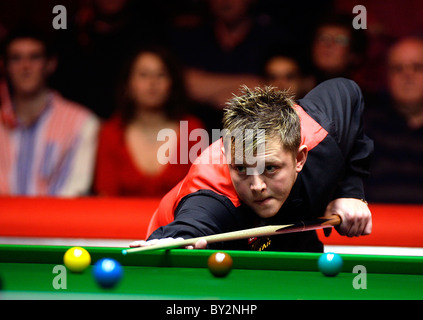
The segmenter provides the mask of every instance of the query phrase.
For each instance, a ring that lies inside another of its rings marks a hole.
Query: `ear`
[[[47,71],[47,75],[50,76],[56,71],[58,63],[58,60],[56,56],[53,56],[48,58],[47,63],[46,69]]]
[[[305,163],[306,163],[308,152],[308,147],[305,145],[301,145],[298,150],[296,158],[296,172],[298,173],[302,170]]]

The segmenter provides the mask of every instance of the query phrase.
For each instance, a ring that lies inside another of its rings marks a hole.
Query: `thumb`
[[[201,239],[196,242],[194,247],[196,248],[194,249],[206,249],[207,245],[207,241],[203,239]]]
[[[326,208],[324,215],[324,217],[331,216],[333,213],[332,207],[333,207],[332,203],[330,203]],[[323,228],[323,232],[325,236],[325,237],[329,237],[331,235],[333,227]]]

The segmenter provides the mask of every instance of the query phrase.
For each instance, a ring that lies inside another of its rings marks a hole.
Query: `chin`
[[[272,203],[267,206],[253,206],[255,212],[259,217],[264,218],[270,218],[275,216],[279,211],[282,206],[282,204],[276,203]]]
[[[265,219],[268,218],[270,218],[274,216],[280,211],[273,208],[266,208],[268,209],[260,208],[255,208],[255,211],[258,216]]]
[[[274,217],[277,213],[273,212],[267,213],[269,212],[256,212],[257,215],[261,218],[266,219]]]

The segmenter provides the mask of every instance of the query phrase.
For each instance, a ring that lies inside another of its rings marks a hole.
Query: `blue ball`
[[[105,258],[96,262],[93,269],[93,274],[95,279],[100,286],[104,288],[111,288],[115,286],[119,282],[123,275],[123,270],[119,262],[113,259],[109,258]]]
[[[323,254],[319,257],[318,262],[318,268],[320,272],[327,276],[335,276],[341,271],[343,264],[343,260],[340,255],[339,255],[335,253],[330,252]]]

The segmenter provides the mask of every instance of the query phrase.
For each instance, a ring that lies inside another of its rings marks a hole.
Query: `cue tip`
[[[122,251],[122,255],[127,255],[127,253],[128,253],[126,249],[123,249]]]

